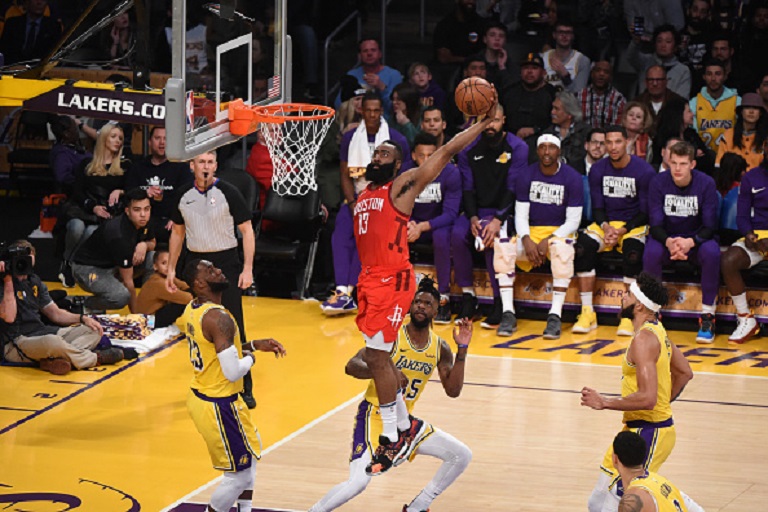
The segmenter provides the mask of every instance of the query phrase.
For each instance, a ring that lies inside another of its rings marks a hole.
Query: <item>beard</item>
[[[390,181],[394,178],[395,168],[395,163],[392,162],[387,164],[377,164],[369,163],[366,169],[365,178],[376,185],[383,185]]]
[[[483,139],[491,146],[495,146],[499,144],[504,136],[504,132],[500,130],[499,131],[491,130],[485,130],[482,134]]]
[[[431,320],[430,318],[425,316],[422,320],[417,319],[417,318],[412,315],[411,318],[411,322],[416,328],[421,330],[422,329],[428,328],[431,324]]]
[[[224,292],[229,286],[229,282],[225,280],[226,281],[214,282],[208,282],[209,287],[211,291],[215,293]]]
[[[619,314],[619,318],[622,319],[626,318],[630,320],[634,320],[635,315],[634,314],[634,305],[633,305],[625,307],[621,310]]]

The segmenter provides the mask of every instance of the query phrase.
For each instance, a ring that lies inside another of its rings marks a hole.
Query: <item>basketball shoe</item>
[[[407,444],[407,448],[404,454],[393,462],[394,466],[398,466],[409,459],[426,432],[427,424],[422,420],[411,415],[408,416],[411,423],[408,430],[400,432],[400,437],[404,438]]]
[[[403,507],[402,512],[407,512],[408,506],[406,503]],[[428,509],[425,511],[419,511],[422,512],[430,512],[430,510]]]
[[[390,441],[388,437],[384,436],[383,434],[379,436],[379,445],[376,449],[371,461],[367,466],[365,471],[368,476],[378,476],[385,473],[395,466],[395,462],[402,457],[408,450],[408,445],[404,433],[400,432],[397,441]]]
[[[697,343],[712,344],[715,339],[715,317],[711,314],[702,314],[699,320],[700,328],[697,334],[696,339]]]
[[[577,320],[572,329],[572,333],[588,333],[597,328],[597,316],[592,307],[588,306],[582,306],[581,314],[579,315]]]
[[[446,298],[442,298],[441,297],[437,314],[433,320],[434,324],[449,324],[451,320],[451,310],[450,301]]]
[[[337,289],[329,299],[322,303],[321,308],[323,312],[326,316],[336,316],[351,313],[357,310],[357,305],[351,295],[342,292]]]
[[[621,318],[616,334],[619,336],[634,336],[634,327],[632,321],[628,318]]]
[[[751,312],[743,315],[739,314],[737,318],[737,324],[736,328],[729,338],[729,344],[743,344],[754,336],[760,332],[760,326],[755,319]]]

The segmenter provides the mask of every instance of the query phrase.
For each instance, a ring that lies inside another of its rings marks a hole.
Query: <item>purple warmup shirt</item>
[[[608,220],[628,222],[640,212],[648,213],[648,187],[651,180],[656,174],[652,167],[645,161],[633,155],[628,165],[622,169],[615,169],[608,157],[601,160],[592,165],[589,176],[589,183],[592,202],[592,209],[604,209]]]
[[[737,227],[740,232],[745,235],[755,230],[768,230],[768,170],[761,165],[746,173],[742,178],[737,203]]]
[[[651,181],[648,191],[649,226],[662,226],[669,237],[679,236],[692,237],[702,227],[709,228],[716,232],[718,228],[718,200],[715,182],[711,177],[697,170],[693,170],[691,182],[685,187],[681,188],[676,186],[669,171],[658,174]]]
[[[429,221],[432,231],[451,225],[458,216],[462,194],[460,173],[456,167],[449,162],[434,181],[428,185],[416,199],[410,218],[416,222]],[[403,172],[417,166],[411,162],[409,166],[401,171]]]
[[[530,203],[529,216],[529,226],[554,226],[558,227],[564,224],[566,219],[566,208],[571,207],[583,207],[583,181],[581,176],[574,168],[562,163],[558,172],[551,176],[543,175],[538,162],[529,166],[526,171],[518,175],[515,187],[516,201]]]

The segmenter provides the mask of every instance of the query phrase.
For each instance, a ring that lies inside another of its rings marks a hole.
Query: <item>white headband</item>
[[[561,147],[561,143],[560,139],[556,136],[551,134],[545,134],[540,136],[537,140],[537,147],[544,143],[549,143],[553,144],[559,148]]]
[[[629,289],[632,293],[638,300],[642,304],[647,308],[652,311],[657,313],[662,307],[651,300],[643,293],[639,287],[636,282],[632,282],[629,287]]]

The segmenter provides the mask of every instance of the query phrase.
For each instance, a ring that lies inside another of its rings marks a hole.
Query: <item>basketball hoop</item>
[[[311,190],[318,190],[315,178],[316,156],[330,126],[335,113],[334,109],[320,105],[287,103],[262,106],[230,105],[230,119],[238,119],[238,124],[231,120],[230,131],[237,135],[244,135],[253,131],[257,122],[262,142],[267,146],[274,168],[272,183],[273,190],[280,195],[305,195]]]

